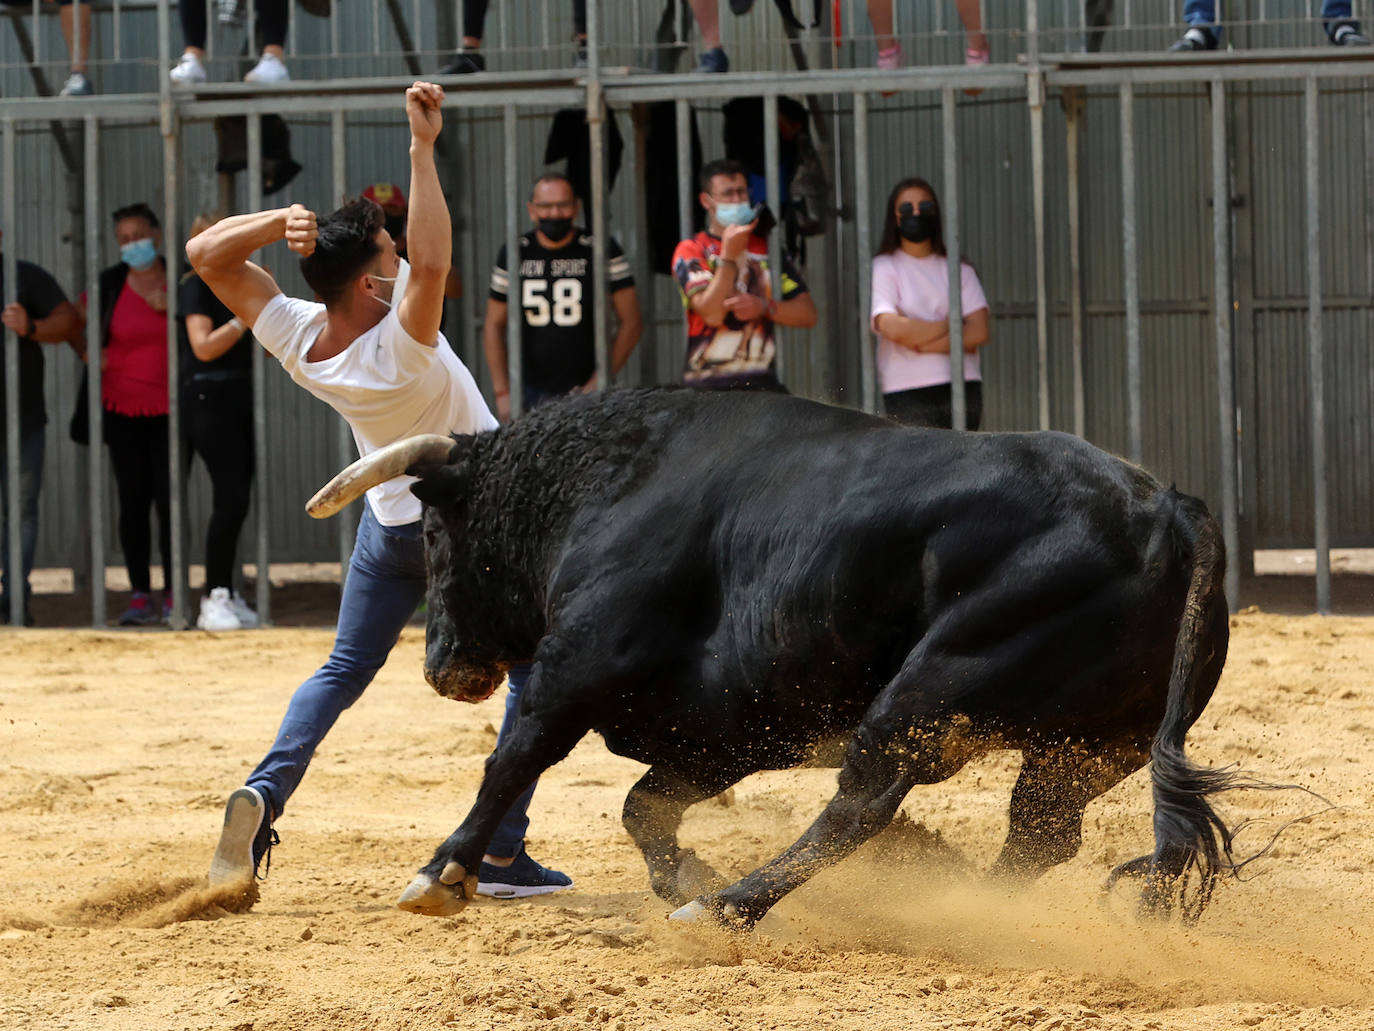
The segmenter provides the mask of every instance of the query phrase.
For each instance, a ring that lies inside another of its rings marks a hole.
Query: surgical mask
[[[569,235],[573,227],[573,220],[567,216],[559,218],[539,218],[538,223],[538,230],[547,238],[554,241],[560,241]]]
[[[390,301],[381,297],[375,293],[370,296],[379,303],[382,303],[388,310],[392,309],[395,303],[398,303],[397,293],[397,289],[394,285]],[[375,282],[389,283],[396,284],[401,278],[399,274],[394,277],[384,277],[373,274],[369,274]]]
[[[157,259],[157,250],[152,238],[145,238],[129,242],[120,247],[120,257],[122,261],[133,269],[142,270],[150,267]]]
[[[718,202],[715,207],[715,217],[722,226],[731,226],[746,225],[756,220],[757,212],[755,206],[745,200],[744,202]]]
[[[922,243],[931,238],[939,228],[939,219],[931,202],[921,202],[919,214],[914,212],[910,204],[904,204],[899,207],[898,233],[904,239],[913,243]]]

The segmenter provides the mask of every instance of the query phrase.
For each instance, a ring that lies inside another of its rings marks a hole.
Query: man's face
[[[702,205],[708,212],[712,225],[718,230],[723,227],[716,215],[718,205],[725,204],[747,203],[749,199],[747,179],[742,173],[713,176],[710,181],[710,191],[699,194],[699,199]]]
[[[371,283],[375,296],[389,305],[392,303],[396,283],[391,281],[399,274],[400,260],[395,243],[390,234],[383,228],[378,231],[375,240],[381,251],[376,257],[374,264],[363,277],[364,283]]]
[[[541,220],[564,219],[575,222],[579,209],[579,205],[570,185],[562,180],[552,180],[537,183],[526,208],[534,225],[539,226]],[[557,238],[550,238],[550,242],[560,243],[569,238],[571,234],[571,226],[568,231]]]

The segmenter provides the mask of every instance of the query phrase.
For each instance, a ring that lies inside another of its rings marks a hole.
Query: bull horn
[[[454,444],[453,438],[434,434],[425,434],[403,439],[379,449],[359,459],[340,472],[311,498],[306,507],[307,514],[318,519],[327,518],[335,514],[370,488],[402,474],[411,466],[419,462],[440,462],[446,460]]]

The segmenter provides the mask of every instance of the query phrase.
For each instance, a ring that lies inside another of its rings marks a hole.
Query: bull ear
[[[421,477],[410,488],[412,493],[426,505],[433,507],[446,507],[454,504],[469,493],[471,478],[464,466],[420,463],[408,469],[407,474]]]

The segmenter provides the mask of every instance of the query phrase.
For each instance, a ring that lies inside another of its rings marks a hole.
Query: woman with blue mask
[[[146,203],[137,203],[117,210],[113,217],[121,261],[100,273],[100,297],[103,429],[117,485],[119,509],[118,532],[132,591],[129,605],[119,618],[120,625],[150,625],[165,621],[171,608],[169,489],[167,306],[167,278],[158,219]],[[150,579],[150,513],[156,507],[159,526],[158,542],[164,569],[164,588],[160,607],[153,604]]]

